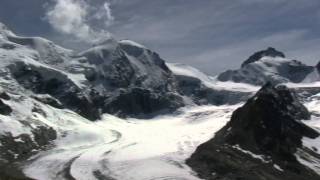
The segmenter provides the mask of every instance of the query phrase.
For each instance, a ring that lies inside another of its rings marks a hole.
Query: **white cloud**
[[[109,2],[105,2],[102,7],[99,8],[94,16],[96,19],[104,21],[104,24],[107,26],[111,25],[114,20],[114,18],[112,14],[112,11],[110,7],[111,4]]]
[[[53,28],[59,32],[65,34],[72,35],[83,41],[91,43],[95,43],[98,39],[102,39],[110,37],[110,33],[105,30],[114,20],[110,7],[110,2],[105,2],[101,7],[95,7],[90,5],[89,1],[81,0],[54,0],[54,5],[47,11],[46,18]],[[96,26],[102,28],[104,29],[95,29]],[[94,23],[89,22],[93,19]],[[103,24],[102,26],[99,24]]]

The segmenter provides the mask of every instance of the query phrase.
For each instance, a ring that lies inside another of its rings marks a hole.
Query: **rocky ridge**
[[[274,86],[269,83],[265,85],[251,98],[241,107],[234,112],[229,123],[215,134],[213,139],[199,146],[192,156],[187,160],[187,164],[191,166],[202,178],[209,179],[226,179],[230,180],[237,179],[259,180],[266,179],[274,180],[293,179],[298,180],[319,179],[320,175],[300,163],[297,159],[296,154],[301,151],[316,159],[320,158],[316,151],[303,146],[302,141],[302,137],[317,138],[320,133],[300,121],[310,119],[310,114],[306,108],[299,102],[292,91],[283,86]]]

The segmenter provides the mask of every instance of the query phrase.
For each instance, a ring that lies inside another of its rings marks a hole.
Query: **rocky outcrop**
[[[5,92],[1,92],[0,94],[0,98],[6,100],[10,100],[11,99],[9,95]]]
[[[316,68],[319,74],[320,74],[320,60],[316,66]]]
[[[49,127],[40,126],[32,130],[32,136],[28,134],[22,134],[18,136],[14,136],[10,133],[5,134],[0,136],[0,178],[11,179],[15,180],[22,179],[28,179],[22,172],[21,168],[19,164],[27,159],[31,156],[38,152],[38,151],[46,149],[51,143],[51,142],[57,138],[57,134],[55,130]]]
[[[42,68],[29,65],[22,63],[18,63],[14,66],[10,67],[13,76],[20,85],[26,89],[31,91],[36,94],[48,94],[57,99],[62,103],[62,105],[52,102],[50,104],[55,107],[63,108],[64,107],[72,110],[89,119],[94,120],[99,118],[100,114],[97,108],[84,92],[74,83],[65,75],[58,71],[51,69]],[[36,99],[41,101],[38,97]],[[44,99],[41,100],[44,101]]]
[[[202,178],[209,179],[239,179],[258,180],[266,179],[270,180],[299,179],[303,180],[312,179],[319,179],[320,176],[298,162],[295,155],[298,149],[305,149],[302,145],[302,137],[315,138],[319,136],[318,132],[299,121],[299,120],[311,118],[306,108],[298,101],[290,90],[282,86],[275,87],[268,82],[254,97],[249,99],[245,105],[234,112],[230,121],[227,125],[217,132],[214,138],[199,146],[193,155],[186,161]],[[318,158],[317,154],[306,148],[305,152],[309,153]]]
[[[10,115],[12,111],[11,107],[10,106],[6,104],[0,99],[0,114],[5,115]]]
[[[241,67],[243,67],[247,65],[248,64],[258,61],[263,57],[280,57],[285,58],[285,54],[284,53],[279,51],[272,47],[270,47],[265,50],[260,51],[255,53],[248,58],[247,60],[242,63]]]
[[[35,99],[41,102],[42,103],[49,105],[56,108],[61,109],[63,108],[63,104],[62,106],[61,102],[54,98],[49,95],[33,95],[35,96],[31,96]]]
[[[150,90],[139,88],[133,88],[131,89],[124,89],[120,91],[118,95],[114,97],[110,100],[106,100],[104,108],[104,113],[116,114],[121,117],[125,117],[129,115],[135,117],[144,117],[144,118],[156,115],[162,113],[167,113],[172,112],[178,108],[183,106],[183,100],[180,96],[173,93],[167,93],[155,92]]]

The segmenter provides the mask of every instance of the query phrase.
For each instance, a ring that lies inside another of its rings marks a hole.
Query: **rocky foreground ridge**
[[[231,180],[241,179],[252,180],[268,179],[277,180],[315,180],[320,178],[319,174],[300,163],[297,159],[300,153],[303,153],[307,158],[319,160],[320,157],[317,149],[308,149],[302,145],[302,138],[307,137],[313,139],[319,137],[319,132],[304,124],[301,120],[306,120],[310,119],[310,114],[306,108],[297,99],[295,93],[284,86],[275,86],[268,82],[251,98],[241,107],[234,111],[230,121],[227,125],[217,132],[213,138],[207,142],[199,146],[192,156],[187,160],[187,164],[191,166],[203,179],[218,180],[222,179]]]

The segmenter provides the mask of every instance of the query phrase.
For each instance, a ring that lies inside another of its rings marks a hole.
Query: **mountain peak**
[[[263,57],[269,56],[270,57],[280,57],[285,58],[285,56],[283,52],[279,51],[272,47],[269,47],[265,50],[259,51],[255,53],[251,56],[245,61],[244,60],[243,64],[240,66],[243,67],[248,64],[255,62],[259,60]]]
[[[284,54],[274,48],[270,47],[265,50],[257,52],[248,58],[241,66],[241,68],[234,70],[228,70],[220,74],[217,79],[224,82],[227,81],[232,81],[238,83],[247,83],[255,85],[263,85],[268,82],[271,82],[275,84],[288,83],[288,82],[299,83],[304,81],[308,76],[308,75],[314,71],[314,66],[310,66],[303,63],[299,61],[286,58]]]
[[[279,151],[278,147],[283,146],[286,150],[285,146],[290,147],[301,147],[301,140],[302,136],[313,138],[317,137],[318,133],[312,129],[301,123],[297,120],[303,120],[310,119],[310,114],[306,107],[301,103],[298,100],[294,92],[293,92],[284,85],[275,86],[270,83],[267,83],[257,92],[255,96],[248,100],[244,106],[236,110],[232,116],[231,120],[226,126],[232,130],[227,132],[221,130],[226,133],[225,141],[232,144],[239,144],[251,150],[263,150],[263,152],[278,153],[293,153],[291,152],[277,152]],[[250,140],[246,138],[251,135],[256,138]],[[286,138],[283,142],[277,141],[285,136]]]
[[[257,180],[270,179],[278,180],[299,179],[303,180],[318,179],[318,175],[301,165],[296,158],[296,152],[303,147],[302,137],[307,137],[313,139],[319,136],[318,132],[298,120],[309,118],[309,111],[294,97],[294,93],[285,86],[275,86],[270,83],[266,83],[253,97],[248,100],[246,104],[235,111],[227,125],[217,132],[213,139],[199,146],[194,154],[187,160],[187,164],[191,166],[202,178],[209,179],[220,179],[218,177],[229,177],[225,179],[253,179]],[[280,173],[273,165],[277,164],[281,171],[285,171],[287,173]],[[258,156],[261,161],[257,160]]]

